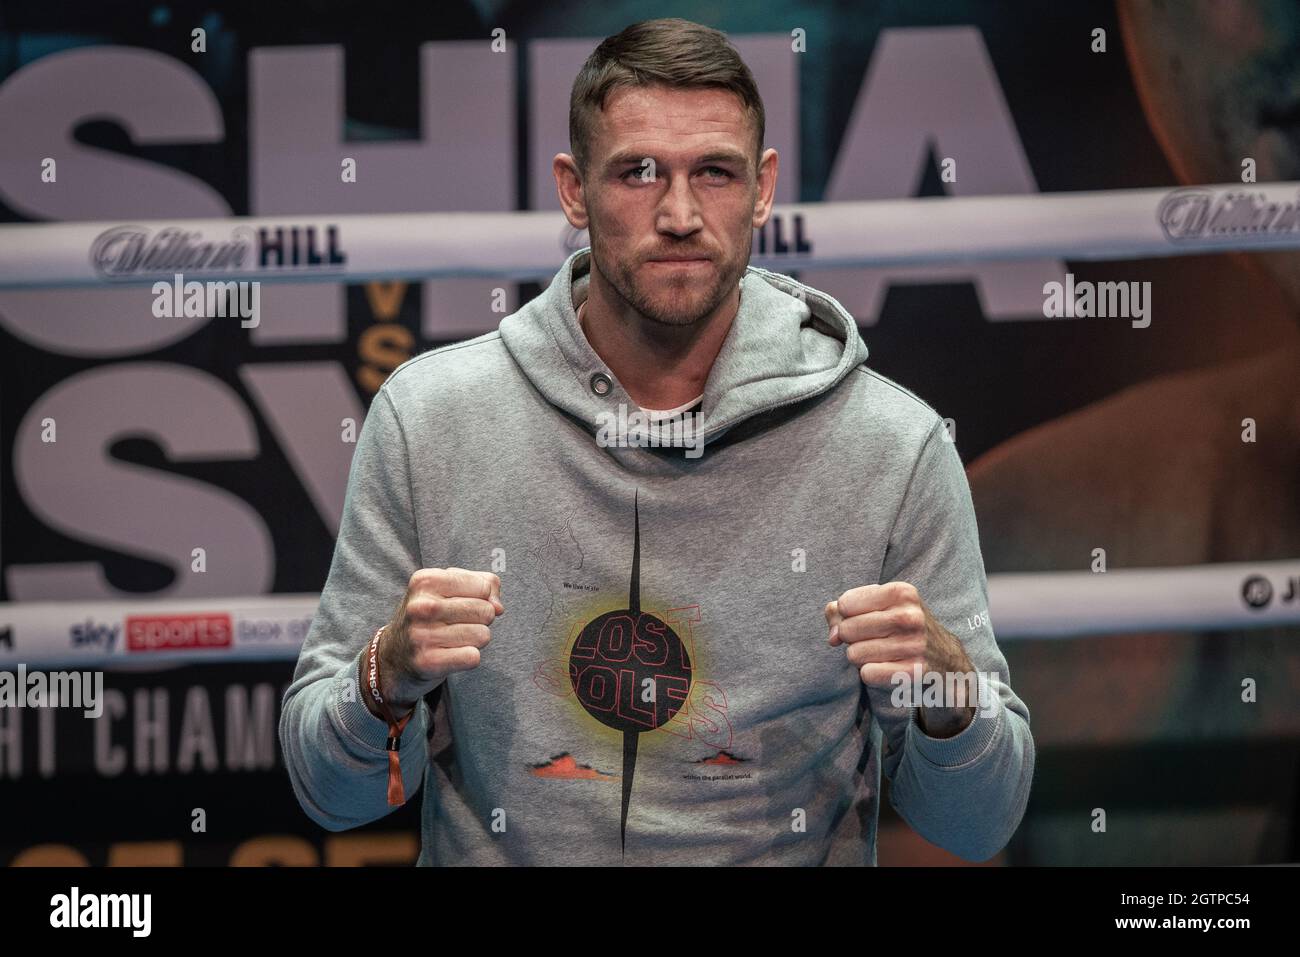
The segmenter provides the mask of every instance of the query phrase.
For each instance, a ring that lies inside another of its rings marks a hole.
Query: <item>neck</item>
[[[635,402],[644,408],[665,409],[674,408],[697,398],[703,393],[708,376],[739,308],[739,286],[735,287],[711,314],[690,325],[670,326],[654,322],[630,309],[622,315],[594,300],[597,295],[594,275],[588,297],[579,308],[577,319],[589,343]]]

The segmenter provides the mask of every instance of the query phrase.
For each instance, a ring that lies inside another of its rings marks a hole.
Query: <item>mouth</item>
[[[648,265],[663,267],[672,267],[683,268],[700,267],[708,264],[711,260],[704,257],[666,257],[664,258],[648,260]]]

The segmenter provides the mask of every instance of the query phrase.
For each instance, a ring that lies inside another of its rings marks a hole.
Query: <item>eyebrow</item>
[[[745,155],[736,151],[724,149],[712,150],[705,154],[694,158],[693,165],[723,162],[747,168],[748,161]],[[612,156],[606,164],[606,169],[613,169],[625,166],[629,167],[641,165],[649,155],[642,152],[627,150]]]

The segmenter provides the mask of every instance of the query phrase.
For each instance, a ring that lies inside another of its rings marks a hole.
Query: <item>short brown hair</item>
[[[570,99],[569,130],[572,154],[583,176],[588,168],[594,114],[603,107],[608,94],[617,88],[661,85],[676,88],[713,87],[735,92],[748,113],[756,133],[755,166],[761,155],[765,133],[765,110],[750,70],[722,32],[681,18],[664,18],[633,23],[618,33],[603,40],[587,59],[574,81]]]

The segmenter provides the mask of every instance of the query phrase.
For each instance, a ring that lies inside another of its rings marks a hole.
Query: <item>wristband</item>
[[[387,790],[388,805],[399,806],[405,803],[403,780],[401,774],[399,752],[402,732],[419,706],[418,700],[410,712],[400,720],[395,718],[388,703],[381,693],[378,646],[385,627],[382,626],[371,640],[368,654],[369,658],[367,675],[369,684],[368,693],[388,726],[388,738],[386,743],[389,771]]]

